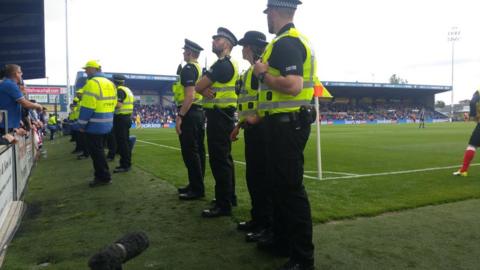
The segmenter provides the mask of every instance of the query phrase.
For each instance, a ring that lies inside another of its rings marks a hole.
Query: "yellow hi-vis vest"
[[[118,115],[129,115],[133,113],[135,99],[133,94],[129,88],[125,86],[118,86],[117,88],[118,90],[122,90],[126,93],[126,97],[122,104],[123,104],[120,108],[116,108],[115,110],[115,114]]]
[[[75,118],[74,109],[75,111],[75,106],[73,106],[70,113],[69,112],[68,119],[69,121],[73,121],[75,120],[74,116]]]
[[[274,44],[280,40],[281,38],[288,37],[298,38],[304,46],[306,50],[306,59],[303,65],[303,88],[298,95],[295,96],[283,94],[273,89],[268,89],[268,86],[262,84],[259,94],[258,105],[260,115],[281,113],[290,112],[297,112],[302,105],[309,105],[313,97],[314,89],[314,84],[319,81],[316,75],[317,67],[316,58],[307,38],[298,32],[296,28],[292,28],[271,41],[267,46],[262,56],[262,62],[267,63],[271,55]],[[268,72],[271,75],[276,77],[281,76],[279,70],[269,67]]]
[[[80,103],[76,104],[78,105],[75,105],[72,111],[72,120],[78,120],[80,112]]]
[[[241,76],[242,82],[242,86],[239,93],[238,98],[238,102],[237,109],[240,122],[243,122],[247,116],[256,115],[257,113],[258,95],[258,91],[251,88],[252,77],[253,73],[253,65]]]
[[[211,85],[212,89],[215,93],[215,98],[212,99],[206,98],[203,99],[203,107],[211,109],[215,107],[222,108],[233,107],[234,109],[237,105],[237,96],[235,92],[235,84],[239,77],[238,72],[238,64],[234,60],[230,59],[231,62],[234,68],[234,73],[230,81],[226,83],[214,82],[212,86]]]
[[[172,90],[174,94],[174,100],[177,106],[182,106],[185,98],[185,87],[181,84],[180,80],[172,85]],[[195,95],[194,97],[193,104],[200,105],[201,105],[203,96],[198,93],[195,90]],[[198,75],[197,80],[195,83],[200,79],[201,75],[201,69],[199,64],[195,62],[190,62],[187,64],[191,64],[195,66]]]
[[[57,123],[56,118],[55,116],[51,116],[48,121],[48,125],[56,125]]]
[[[110,132],[113,125],[113,116],[117,102],[117,94],[115,85],[109,80],[103,77],[98,76],[87,80],[86,84],[83,88],[84,92],[80,104],[80,116],[78,122],[81,125],[87,125],[85,130],[87,133],[100,134],[105,134]],[[94,111],[93,115],[88,120],[81,118],[83,117],[81,108],[89,109]]]

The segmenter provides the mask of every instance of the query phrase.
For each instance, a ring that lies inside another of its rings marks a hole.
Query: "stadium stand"
[[[132,115],[133,122],[137,115],[140,115],[141,123],[144,124],[168,124],[173,123],[176,114],[176,110],[175,106],[163,106],[159,104],[146,105],[142,105],[138,102],[136,102],[134,107],[134,111]]]

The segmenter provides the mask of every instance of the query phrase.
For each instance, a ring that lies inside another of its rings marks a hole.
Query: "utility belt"
[[[232,107],[220,108],[216,106],[213,107],[215,108],[204,108],[206,112],[212,113],[212,112],[220,115],[229,121],[235,122],[234,116],[235,110],[236,112],[236,107]],[[208,118],[208,114],[207,115]]]
[[[291,112],[283,113],[269,114],[267,111],[265,114],[265,120],[276,123],[291,123],[297,125],[305,126],[310,126],[316,119],[316,109],[312,106],[301,106],[298,112]]]
[[[203,111],[203,107],[201,105],[193,104],[192,104],[190,108],[190,110],[195,111]],[[177,109],[180,110],[180,108],[183,106],[177,106]]]
[[[132,115],[133,114],[114,114],[114,121],[121,119],[131,119]]]
[[[213,111],[229,113],[234,113],[236,111],[236,107],[230,106],[225,108],[221,108],[217,106],[212,107],[214,108],[204,108],[204,110],[209,111]]]

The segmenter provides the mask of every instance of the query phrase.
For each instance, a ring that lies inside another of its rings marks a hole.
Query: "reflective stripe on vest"
[[[116,100],[116,95],[114,96],[104,96],[100,82],[99,83],[98,79],[92,78],[91,80],[95,82],[98,85],[99,89],[99,95],[91,92],[84,92],[84,95],[91,96],[95,97],[97,100]]]
[[[235,92],[235,84],[239,77],[238,72],[238,65],[234,60],[230,59],[230,61],[234,69],[234,73],[230,81],[226,83],[214,82],[211,87],[215,94],[215,98],[211,99],[204,97],[203,102],[203,108],[212,108],[216,107],[220,108],[235,107],[237,106],[237,95]]]
[[[268,112],[270,114],[299,111],[300,106],[310,104],[313,97],[314,90],[313,88],[318,79],[316,75],[317,66],[315,54],[306,37],[299,33],[294,27],[274,39],[268,44],[262,57],[262,62],[265,63],[269,61],[275,43],[282,38],[289,37],[298,38],[306,49],[306,58],[303,64],[303,79],[304,81],[302,90],[295,96],[284,94],[273,89],[268,89],[267,85],[262,85],[259,95],[259,106],[258,106],[260,115],[263,115]],[[268,73],[271,75],[276,77],[281,76],[280,71],[279,71],[269,66]]]
[[[108,123],[112,121],[114,119],[112,118],[93,118],[88,122],[99,123]]]
[[[253,65],[241,76],[242,82],[240,92],[238,96],[238,105],[237,107],[239,119],[240,122],[243,122],[247,116],[252,116],[257,114],[258,98],[258,91],[251,88],[252,79],[253,73]]]
[[[235,86],[233,87],[228,87],[218,88],[214,87],[211,89],[215,92],[224,92],[235,91]]]
[[[115,114],[118,115],[129,115],[133,113],[134,105],[134,99],[135,99],[133,94],[129,88],[124,86],[118,86],[117,88],[124,91],[126,95],[126,97],[120,108],[116,108],[115,110]]]
[[[88,80],[84,88],[84,96],[82,97],[81,106],[89,109],[93,109],[94,113],[90,119],[86,128],[87,132],[98,133],[108,133],[111,128],[113,120],[113,114],[117,100],[117,95],[115,85],[109,80],[103,77],[94,77]],[[87,124],[84,120],[79,120],[79,124]]]
[[[172,85],[172,90],[174,94],[174,100],[177,106],[182,106],[183,102],[185,98],[185,87],[181,84],[181,78],[179,78],[180,81],[177,82]],[[193,104],[201,105],[203,96],[201,95],[195,91],[194,100],[193,99]],[[201,69],[199,64],[195,62],[190,62],[187,64],[193,64],[196,69],[198,74],[197,79],[195,83],[197,83],[201,76]]]

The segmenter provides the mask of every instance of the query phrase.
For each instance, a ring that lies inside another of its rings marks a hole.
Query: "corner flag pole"
[[[320,118],[321,118],[320,114],[319,105],[319,98],[316,94],[314,98],[316,114],[317,115],[316,120],[316,140],[317,148],[316,146],[317,152],[317,171],[318,175],[317,176],[319,180],[322,180],[322,170],[321,151],[321,147],[320,128],[321,122]]]
[[[333,98],[333,97],[328,90],[324,87],[320,81],[318,81],[314,86],[314,98],[316,114],[317,115],[316,120],[316,132],[317,154],[317,176],[319,180],[323,180],[322,162],[321,153],[321,139],[320,134],[321,120],[319,100],[320,97],[324,99],[329,99]]]

